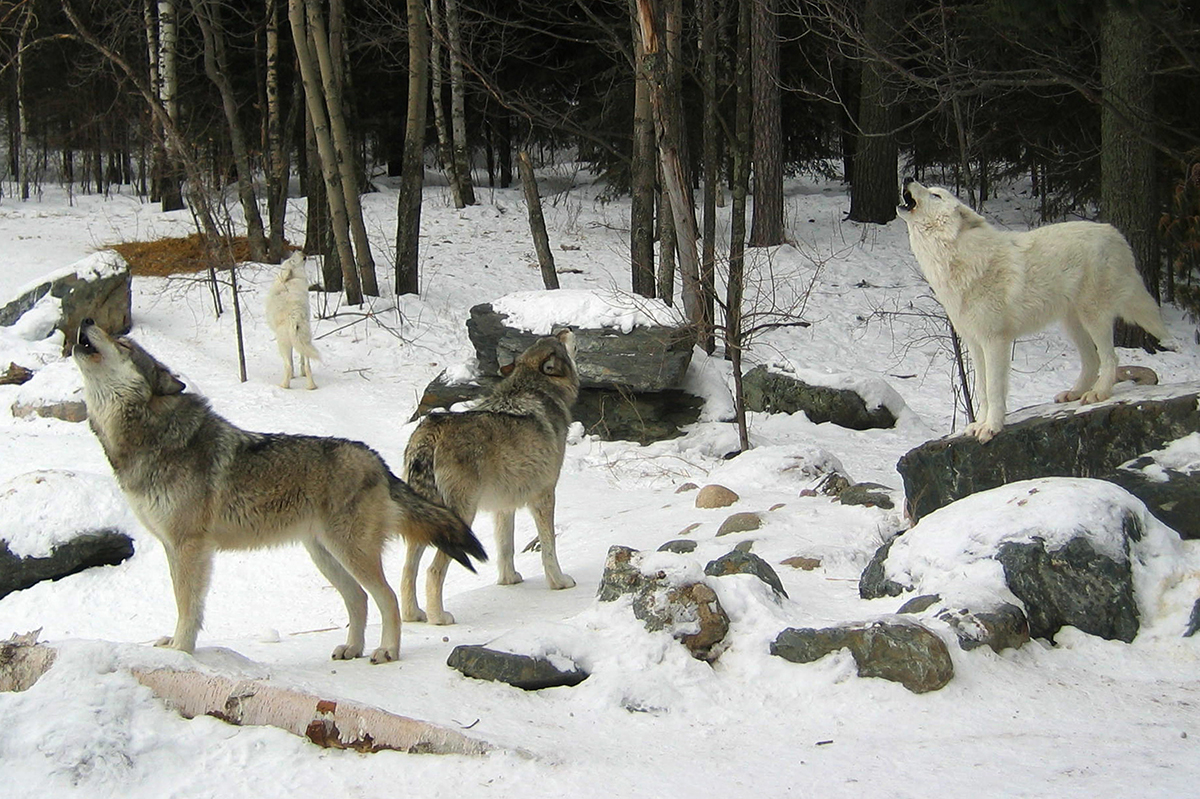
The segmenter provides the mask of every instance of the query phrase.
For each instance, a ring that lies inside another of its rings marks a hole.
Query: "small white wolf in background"
[[[275,335],[280,355],[284,363],[284,376],[280,386],[289,389],[293,375],[293,348],[299,356],[300,376],[307,377],[307,389],[316,389],[310,360],[321,358],[312,343],[311,334],[307,276],[304,267],[304,254],[297,250],[282,265],[267,295],[265,306],[267,322]]]
[[[1060,320],[1080,353],[1081,369],[1074,387],[1055,396],[1057,402],[1080,400],[1083,405],[1109,399],[1118,374],[1113,339],[1113,322],[1118,317],[1135,324],[1162,341],[1167,335],[1157,304],[1142,282],[1131,248],[1119,231],[1110,225],[1084,221],[1057,223],[1026,232],[1001,232],[943,188],[927,188],[913,179],[905,182],[899,215],[907,225],[911,248],[938,301],[967,346],[979,381],[979,414],[965,432],[985,443],[1002,429],[1013,340]]]

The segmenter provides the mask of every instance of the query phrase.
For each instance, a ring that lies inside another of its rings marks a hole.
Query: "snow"
[[[662,300],[644,298],[630,293],[561,289],[555,292],[552,302],[548,302],[544,291],[528,291],[511,293],[492,302],[493,310],[508,317],[504,322],[508,326],[540,335],[548,335],[559,327],[568,326],[584,329],[612,327],[628,333],[637,327],[681,324],[682,317],[678,310],[666,305]]]
[[[785,627],[857,622],[892,615],[904,598],[863,601],[856,579],[878,546],[906,526],[901,510],[845,506],[806,490],[828,470],[897,488],[896,460],[911,448],[962,426],[945,327],[922,312],[936,307],[915,269],[902,223],[866,227],[843,221],[849,200],[841,185],[798,179],[788,184],[786,220],[793,245],[748,251],[747,303],[798,309],[811,326],[774,329],[755,338],[746,358],[860,390],[904,415],[893,430],[852,431],[793,415],[750,414],[752,451],[735,459],[729,363],[696,353],[686,385],[709,401],[701,421],[680,438],[647,446],[596,440],[573,428],[558,490],[559,558],[579,586],[563,592],[546,589],[537,553],[518,553],[522,585],[499,587],[489,564],[477,576],[454,567],[445,586],[454,627],[405,624],[399,664],[329,661],[346,623],[343,604],[299,547],[218,554],[196,657],[148,646],[173,627],[175,611],[163,547],[127,514],[104,454],[87,425],[0,413],[0,532],[24,552],[45,551],[64,530],[112,525],[133,535],[137,554],[120,566],[95,569],[0,598],[0,635],[37,629],[59,652],[54,668],[24,694],[0,694],[0,770],[4,797],[545,796],[601,797],[726,796],[1185,796],[1199,779],[1200,637],[1180,638],[1181,615],[1200,594],[1197,543],[1180,541],[1147,517],[1147,538],[1133,549],[1144,632],[1131,644],[1103,641],[1070,629],[1017,651],[959,650],[948,627],[932,627],[949,644],[957,675],[945,689],[918,697],[895,683],[858,677],[845,651],[803,666],[768,655],[769,642]],[[233,316],[215,316],[206,285],[190,279],[134,278],[134,337],[232,421],[250,429],[332,435],[367,441],[396,469],[415,423],[406,423],[426,384],[442,370],[462,372],[473,354],[464,328],[470,306],[497,301],[533,331],[603,320],[630,326],[661,318],[654,302],[626,303],[628,203],[601,200],[601,187],[584,183],[544,199],[564,291],[544,295],[519,190],[478,190],[481,205],[454,211],[444,187],[429,186],[422,216],[422,296],[396,298],[386,292],[397,193],[384,179],[363,201],[386,293],[365,309],[346,308],[338,296],[313,294],[317,391],[279,389],[279,361],[261,306],[276,267],[247,263],[240,271],[249,381],[238,382]],[[198,664],[236,678],[269,680],[461,730],[502,748],[484,757],[329,752],[276,729],[232,727],[212,718],[182,719],[131,678],[129,666]],[[70,196],[48,186],[38,202],[0,204],[0,301],[117,241],[187,234],[191,219],[126,196]],[[791,599],[779,601],[753,576],[706,578],[732,619],[727,648],[713,666],[695,660],[666,633],[648,634],[623,602],[597,603],[594,592],[610,545],[634,546],[653,566],[699,577],[705,563],[745,541],[776,569]],[[971,534],[999,540],[1017,529],[1005,519],[1007,489],[924,519],[928,550],[907,554],[909,568],[945,568],[967,595],[996,589],[972,553]],[[464,678],[444,664],[454,645],[481,643],[578,662],[593,674],[580,686],[533,693]],[[0,408],[30,395],[64,399],[78,387],[58,335],[35,340],[52,308],[41,308],[18,329],[0,328],[0,357],[39,372],[28,387],[0,386]],[[1073,382],[1079,364],[1068,340],[1056,329],[1017,343],[1009,408],[1039,405]],[[1141,514],[1132,500],[1109,489],[1054,482],[1021,507],[1053,533],[1112,501]],[[1168,384],[1200,382],[1193,324],[1168,307],[1176,352],[1120,351],[1122,363],[1152,366]],[[1018,185],[989,203],[986,214],[1014,230],[1028,223],[1034,208]],[[742,496],[731,509],[699,510],[682,483],[721,482]],[[1163,468],[1193,468],[1198,446],[1193,435],[1160,452]],[[761,529],[717,538],[716,530],[730,512],[760,512]],[[292,199],[289,240],[303,241],[304,200]],[[680,535],[698,542],[686,557],[653,552]],[[1114,402],[1170,391],[1120,384]],[[384,565],[398,585],[404,548],[393,545]],[[821,559],[814,572],[781,565],[793,555]],[[530,516],[517,513],[518,543],[535,536]],[[482,515],[473,526],[487,545],[491,519]],[[767,295],[768,275],[789,295]],[[367,640],[380,633],[372,606]]]

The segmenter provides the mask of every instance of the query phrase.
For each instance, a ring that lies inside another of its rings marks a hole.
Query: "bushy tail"
[[[293,328],[292,343],[294,348],[303,356],[313,360],[321,360],[320,355],[311,341],[311,334],[307,319],[294,321]]]
[[[1168,333],[1163,322],[1159,307],[1148,291],[1143,289],[1132,293],[1119,311],[1120,317],[1126,321],[1137,325],[1161,342],[1167,339]],[[1141,289],[1139,275],[1139,285]]]
[[[403,535],[408,540],[436,547],[471,571],[476,571],[470,559],[474,558],[482,562],[487,560],[486,552],[468,525],[454,513],[440,504],[427,499],[399,478],[391,475],[390,493],[400,510],[403,518]]]

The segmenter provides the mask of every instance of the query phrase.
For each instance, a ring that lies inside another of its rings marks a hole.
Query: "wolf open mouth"
[[[81,322],[78,331],[76,349],[87,356],[99,352],[91,342],[87,334],[87,329],[95,324],[91,319],[86,319]]]
[[[903,202],[904,200],[902,207],[907,211],[912,211],[916,205],[916,200],[908,189],[905,189],[902,194]]]

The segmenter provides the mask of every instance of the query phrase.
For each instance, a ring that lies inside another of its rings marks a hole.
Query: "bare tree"
[[[429,0],[429,20],[431,32],[430,70],[432,105],[434,113],[434,124],[438,145],[438,160],[446,173],[454,206],[457,210],[465,207],[457,173],[452,144],[443,101],[443,53],[442,42],[444,35],[441,8],[443,0]]]
[[[777,0],[749,0],[752,4],[752,57],[751,61],[753,102],[752,123],[753,131],[754,195],[753,216],[749,246],[772,246],[784,243],[783,216],[783,176],[782,121]]]
[[[446,27],[449,50],[449,63],[451,98],[451,129],[453,145],[454,173],[458,181],[460,198],[464,205],[476,204],[471,173],[471,159],[467,138],[465,108],[465,84],[463,66],[464,57],[458,0],[446,0]]]
[[[655,142],[654,122],[650,96],[650,85],[640,27],[637,21],[637,0],[630,0],[635,76],[635,90],[633,116],[631,175],[630,246],[632,291],[646,297],[654,297],[656,289],[655,274],[654,239],[657,173],[658,169]]]
[[[726,304],[725,344],[726,356],[731,362],[734,385],[734,402],[740,449],[744,451],[750,449],[742,379],[743,331],[742,309],[744,289],[746,236],[746,209],[752,148],[751,133],[752,99],[751,54],[752,24],[749,0],[742,0],[739,4],[736,70],[736,102],[734,139],[732,143],[733,161],[731,224]]]
[[[890,67],[880,59],[868,58],[863,65],[859,111],[857,120],[859,133],[856,145],[849,219],[861,222],[885,223],[895,218],[898,189],[898,153],[894,130],[893,110],[896,103],[896,93],[890,79]],[[863,40],[875,53],[884,50],[894,36],[903,13],[903,0],[866,0],[862,20]]]
[[[408,102],[398,207],[395,282],[397,294],[419,293],[419,237],[424,169],[422,157],[425,143],[426,113],[429,73],[429,34],[423,0],[405,0],[408,28]]]
[[[268,164],[266,172],[268,215],[267,258],[277,264],[283,257],[284,235],[289,167],[289,148],[285,146],[283,130],[294,130],[294,125],[285,126],[282,117],[279,80],[280,48],[279,25],[279,0],[266,0],[265,32],[266,50],[265,67],[266,129]],[[293,103],[293,112],[297,109]]]
[[[174,0],[158,0],[158,42],[157,75],[159,79],[157,86],[158,98],[172,124],[179,125],[180,111],[178,97],[178,64],[177,57],[178,29],[177,8]],[[168,147],[162,150],[164,161],[158,169],[160,206],[164,212],[184,209],[179,166]]]
[[[718,159],[717,73],[717,16],[714,0],[700,0],[701,36],[700,48],[702,61],[703,123],[702,127],[703,215],[701,274],[703,345],[706,352],[711,355],[715,349],[714,325],[715,319],[715,283],[716,205],[720,166]]]
[[[526,201],[531,232],[535,245],[544,286],[548,290],[559,289],[559,284],[553,254],[550,247],[536,181],[530,157],[527,151],[523,150],[518,154],[518,168]]]

